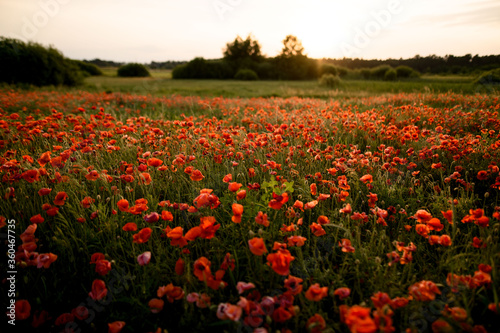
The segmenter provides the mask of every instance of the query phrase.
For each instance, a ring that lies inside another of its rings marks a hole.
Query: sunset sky
[[[198,56],[206,58],[220,58],[226,43],[232,41],[239,35],[244,38],[250,34],[261,44],[263,53],[268,56],[275,56],[281,51],[283,38],[290,34],[297,36],[302,42],[306,54],[313,58],[331,58],[354,57],[369,59],[404,58],[434,54],[441,56],[448,54],[459,56],[469,53],[483,55],[500,54],[500,1],[496,0],[322,0],[299,1],[295,0],[185,0],[181,1],[149,0],[0,0],[0,36],[29,40],[56,47],[66,56],[75,59],[92,59],[97,58],[116,61],[148,63],[152,61],[189,60]]]

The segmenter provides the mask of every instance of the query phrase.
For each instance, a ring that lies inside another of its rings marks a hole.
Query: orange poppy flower
[[[65,204],[65,200],[68,198],[68,194],[67,196],[66,192],[62,191],[57,193],[55,198],[54,200],[54,204],[60,206],[64,205]]]
[[[183,259],[181,258],[179,258],[176,262],[175,266],[175,270],[176,274],[180,276],[181,275],[184,273],[185,269],[185,263]]]
[[[163,309],[164,305],[164,301],[160,299],[154,298],[148,302],[148,305],[152,313],[158,313]]]
[[[246,190],[242,190],[237,192],[237,197],[236,195],[237,200],[241,200],[245,198],[247,193]]]
[[[147,242],[151,236],[152,230],[152,229],[148,227],[142,229],[136,234],[133,235],[133,242],[139,244]]]
[[[266,214],[261,211],[260,210],[255,218],[256,223],[264,226],[267,227],[269,226],[269,223],[267,214]]]
[[[117,205],[120,211],[124,212],[128,212],[129,210],[129,204],[128,200],[124,199],[122,199],[117,202]]]
[[[163,163],[163,161],[157,158],[153,157],[148,159],[147,164],[149,166],[156,167],[154,168],[161,166]]]
[[[452,241],[450,236],[448,235],[441,235],[439,240],[439,244],[443,246],[450,246],[452,245]]]
[[[95,279],[92,284],[91,293],[90,291],[89,296],[94,300],[100,300],[107,296],[108,291],[107,289],[104,281],[99,279]]]
[[[24,320],[30,317],[31,308],[30,303],[26,300],[22,299],[23,300],[17,300],[15,303],[15,316],[16,320]]]
[[[356,305],[352,306],[351,308],[347,308],[347,306],[342,305],[341,312],[341,321],[345,323],[349,328],[351,332],[375,333],[378,330],[377,325],[373,319],[370,315],[371,309],[364,307]]]
[[[167,237],[171,239],[171,243],[169,243],[173,246],[178,246],[182,248],[183,247],[187,245],[187,240],[183,236],[183,228],[179,226],[171,230],[167,233]]]
[[[278,210],[289,200],[288,194],[286,192],[281,195],[276,195],[274,192],[272,193],[273,199],[271,199],[268,205],[269,207],[273,209]]]
[[[28,170],[22,173],[21,176],[23,179],[30,183],[32,183],[40,180],[40,174],[37,169],[31,169],[33,170]]]
[[[488,177],[488,172],[483,170],[482,170],[478,172],[477,177],[478,180],[486,180]]]
[[[432,215],[428,212],[425,210],[418,210],[414,216],[417,220],[417,222],[421,223],[425,223],[431,220],[432,219]]]
[[[50,156],[51,152],[49,151],[47,151],[42,154],[38,160],[37,158],[37,160],[41,167],[44,167],[46,164],[50,162]]]
[[[444,227],[444,226],[440,221],[440,220],[436,218],[432,218],[427,222],[427,226],[428,226],[430,230],[437,231],[441,231]]]
[[[326,232],[321,225],[313,222],[310,226],[310,229],[313,234],[318,237],[322,236],[326,234]]]
[[[350,240],[348,239],[341,239],[341,241],[339,241],[339,245],[342,249],[342,252],[355,252],[355,248],[352,245]]]
[[[233,203],[232,208],[233,215],[232,217],[232,221],[236,223],[240,223],[241,221],[243,210],[243,206],[239,204],[235,203]]]
[[[317,223],[321,225],[328,224],[330,221],[328,217],[323,215],[320,215],[317,220]]]
[[[228,183],[230,183],[232,180],[232,175],[230,174],[228,174],[223,177],[223,182]]]
[[[349,288],[345,287],[340,287],[335,290],[333,294],[336,296],[338,296],[340,300],[347,299],[345,298],[349,297],[351,291]]]
[[[317,187],[316,183],[312,183],[310,186],[310,191],[311,195],[316,196],[317,194]]]
[[[214,237],[215,236],[215,232],[220,228],[220,224],[215,224],[216,222],[215,218],[212,216],[208,216],[206,217],[202,217],[200,218],[201,224],[200,222],[200,227],[202,230],[200,237],[204,239],[210,239]]]
[[[58,256],[52,253],[48,253],[46,254],[39,254],[37,258],[37,268],[42,268],[42,267],[47,269],[53,262],[57,260]]]
[[[409,293],[415,300],[420,301],[431,301],[435,299],[436,294],[441,294],[441,292],[438,288],[435,283],[431,281],[427,281],[423,280],[423,281],[418,282],[409,287]]]
[[[93,170],[91,171],[86,175],[85,174],[85,178],[88,180],[95,181],[98,179],[99,179],[100,176],[98,172],[99,171]]]
[[[373,178],[372,175],[368,174],[365,175],[360,178],[360,182],[361,181],[366,184],[367,183],[371,183],[373,182]]]
[[[248,241],[250,251],[255,255],[260,256],[261,256],[268,251],[266,247],[263,239],[262,238],[254,237]]]
[[[195,261],[194,264],[194,270],[193,274],[200,280],[198,281],[204,281],[209,278],[212,274],[210,269],[211,263],[206,257],[201,257]]]
[[[122,230],[127,231],[136,231],[137,229],[137,225],[135,223],[131,222],[127,223],[122,227]]]
[[[303,282],[303,279],[289,275],[287,279],[284,280],[284,286],[287,290],[289,292],[293,295],[297,295],[301,293],[303,288],[304,287],[300,284]]]
[[[306,323],[306,327],[309,332],[314,333],[319,333],[323,332],[326,328],[326,323],[324,319],[321,315],[316,313],[316,314],[309,318]]]
[[[235,182],[230,182],[228,186],[228,190],[232,192],[237,192],[242,186],[242,184]]]
[[[200,170],[193,170],[190,176],[190,179],[193,181],[201,181],[204,177]]]
[[[90,208],[91,204],[95,202],[95,199],[92,198],[87,196],[83,200],[82,198],[81,204],[83,208]]]
[[[282,275],[288,275],[291,261],[295,260],[288,250],[281,249],[274,253],[269,254],[267,257],[268,264],[277,274]]]
[[[39,195],[42,196],[49,195],[52,190],[53,189],[47,188],[41,188],[38,192]]]
[[[142,184],[148,185],[151,184],[152,180],[151,175],[148,173],[144,172],[140,174],[140,179]]]
[[[126,324],[124,321],[114,321],[116,322],[108,323],[108,333],[118,333],[123,329]]]
[[[198,226],[195,226],[186,232],[185,237],[185,239],[189,241],[193,241],[194,240],[200,236],[202,232],[202,228]]]
[[[272,318],[274,322],[281,323],[282,323],[292,318],[293,316],[291,312],[284,308],[284,307],[281,306],[274,310],[274,311],[272,314]]]
[[[42,214],[38,214],[30,218],[30,222],[32,223],[39,224],[44,222],[44,218],[40,215]]]
[[[305,294],[305,296],[308,300],[317,302],[327,296],[328,292],[328,287],[321,287],[317,282],[309,287]]]
[[[449,224],[453,224],[453,214],[452,210],[447,210],[449,211],[441,211],[441,212],[443,216],[448,222]]]
[[[317,199],[312,201],[308,202],[304,205],[304,210],[306,210],[314,208],[318,203]]]

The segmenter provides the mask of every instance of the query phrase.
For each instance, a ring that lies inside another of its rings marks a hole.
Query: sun
[[[294,33],[299,40],[301,40],[305,54],[312,58],[332,58],[338,56],[338,45],[349,36],[350,18],[356,10],[352,4],[345,2],[323,3],[323,4],[312,9],[310,7],[300,6],[296,9],[297,21],[294,25]]]

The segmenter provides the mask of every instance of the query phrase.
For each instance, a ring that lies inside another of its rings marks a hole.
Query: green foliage
[[[148,70],[144,65],[136,63],[129,63],[118,68],[117,75],[121,77],[146,77],[150,76],[150,74]]]
[[[339,74],[339,72],[336,66],[329,64],[322,64],[319,71],[321,75],[328,74],[334,75],[335,76]]]
[[[249,81],[258,80],[259,78],[256,72],[250,69],[241,69],[235,74],[234,78],[237,80],[242,80]]]
[[[234,73],[230,65],[226,61],[222,60],[207,60],[201,57],[197,57],[186,64],[175,67],[172,73],[172,78],[177,79],[229,79],[234,77]]]
[[[370,73],[370,77],[373,78],[380,79],[384,79],[385,77],[386,72],[390,70],[391,68],[390,66],[386,65],[382,65],[371,69]]]
[[[384,80],[389,81],[393,81],[397,78],[397,74],[396,70],[391,68],[392,69],[387,70],[384,75]]]
[[[97,66],[93,64],[78,60],[72,60],[73,63],[82,71],[84,75],[89,76],[98,76],[103,75],[103,73],[101,69]]]
[[[420,74],[412,68],[408,66],[400,65],[402,66],[397,66],[395,69],[397,73],[397,77],[399,78],[403,78],[418,77]]]
[[[484,73],[477,78],[474,82],[475,84],[486,85],[500,85],[500,68],[498,68]]]
[[[73,86],[80,84],[83,80],[83,76],[77,65],[72,61],[64,57],[59,51],[52,47],[47,48],[37,43],[30,42],[26,43],[15,39],[0,37],[0,82],[29,84],[37,86],[55,85],[56,86],[64,85]]]
[[[323,74],[321,78],[319,79],[319,83],[322,87],[323,86],[330,88],[337,88],[340,86],[341,82],[341,80],[339,76],[331,74]]]

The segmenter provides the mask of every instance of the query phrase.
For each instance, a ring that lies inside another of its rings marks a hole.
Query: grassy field
[[[375,94],[429,92],[440,93],[451,92],[464,94],[487,93],[494,93],[493,89],[472,85],[474,77],[462,76],[422,76],[421,78],[402,81],[346,80],[342,81],[342,86],[337,89],[331,89],[319,86],[318,81],[247,81],[225,80],[171,80],[171,70],[161,70],[151,71],[152,76],[148,78],[121,78],[116,76],[116,69],[104,69],[105,75],[98,77],[90,77],[85,80],[85,89],[90,91],[129,92],[138,94],[196,96],[215,96],[248,98],[257,97],[309,97],[326,99],[331,98],[356,97],[367,96]]]

